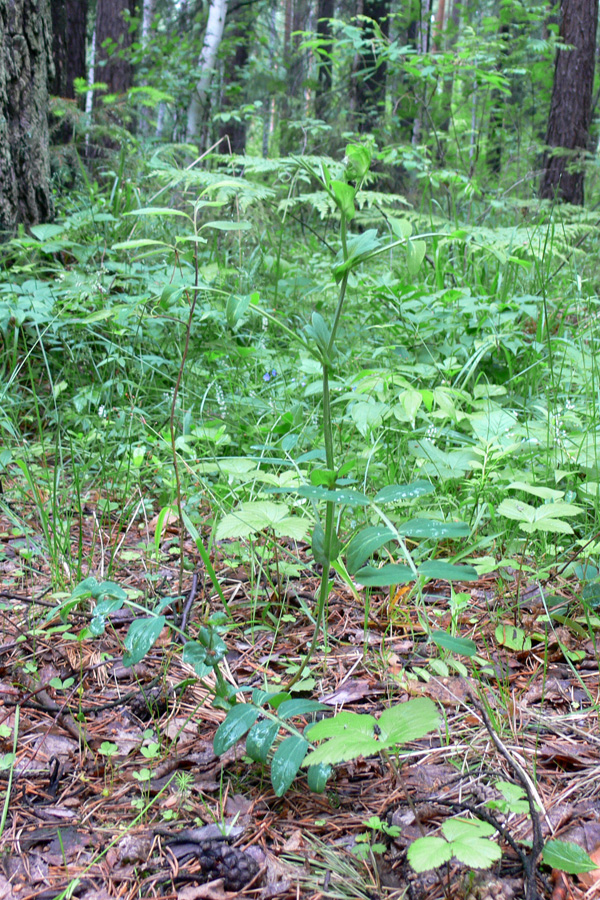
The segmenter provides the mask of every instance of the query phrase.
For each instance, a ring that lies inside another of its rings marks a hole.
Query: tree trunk
[[[363,15],[373,21],[363,23],[363,38],[367,45],[362,52],[362,72],[358,72],[357,89],[357,109],[358,127],[360,132],[372,132],[380,123],[385,110],[387,63],[381,57],[376,45],[381,38],[387,39],[389,35],[389,22],[390,0],[363,0]]]
[[[78,78],[86,79],[86,60],[87,0],[51,0],[53,39],[53,56],[55,73],[49,84],[49,90],[51,94],[69,99],[75,99],[74,81]]]
[[[53,75],[51,22],[49,0],[0,0],[0,234],[13,231],[18,223],[33,224],[51,219],[53,215],[53,204],[49,181],[48,110],[48,81]]]
[[[207,25],[203,47],[199,58],[200,78],[196,85],[188,108],[187,125],[187,141],[191,143],[197,141],[205,108],[217,54],[223,33],[228,4],[228,0],[211,0]]]
[[[245,153],[246,135],[246,123],[234,111],[241,101],[245,99],[246,92],[243,79],[244,70],[247,64],[255,16],[251,7],[239,7],[233,25],[232,33],[229,39],[235,48],[233,58],[226,61],[223,83],[223,95],[221,105],[221,112],[232,111],[232,118],[220,125],[219,137],[226,139],[220,149],[226,153],[230,148],[232,153],[241,154]]]
[[[129,16],[135,12],[135,0],[98,0],[96,18],[96,76],[98,80],[106,83],[108,94],[124,94],[133,85],[133,67],[126,51],[131,47],[133,37],[129,29]]]
[[[315,109],[317,118],[328,120],[331,107],[331,93],[333,81],[333,64],[332,55],[333,45],[331,24],[330,20],[333,18],[335,9],[335,0],[318,0],[317,17],[317,36],[320,42],[319,46],[320,52],[318,67],[318,80],[315,101]]]
[[[589,138],[598,12],[598,0],[561,0],[560,40],[562,44],[571,45],[573,49],[557,51],[552,97],[546,139],[548,150],[545,160],[545,168],[540,187],[540,197],[550,200],[556,196],[563,201],[582,206],[584,199],[584,160]]]

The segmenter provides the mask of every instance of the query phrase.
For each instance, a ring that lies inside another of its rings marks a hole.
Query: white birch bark
[[[216,59],[217,52],[222,38],[227,10],[228,0],[211,0],[209,10],[208,21],[202,50],[199,58],[200,78],[193,93],[188,109],[187,124],[187,142],[193,142],[197,139],[200,126]]]
[[[86,155],[89,147],[89,130],[92,120],[93,98],[93,90],[91,89],[86,92],[85,109],[85,116],[86,126],[85,141]],[[96,44],[96,28],[94,27],[91,44],[90,53],[90,58],[88,72],[88,85],[93,85],[95,76]]]
[[[156,0],[143,0],[142,7],[141,36],[141,44],[144,51],[146,51],[150,40],[151,28],[155,10]],[[142,107],[139,122],[139,128],[142,135],[147,136],[150,131],[150,122],[152,111],[149,107]],[[147,81],[143,80],[141,85],[146,85]]]
[[[149,40],[151,26],[154,14],[156,0],[143,0],[142,9],[141,36],[141,44],[144,49],[147,47]]]

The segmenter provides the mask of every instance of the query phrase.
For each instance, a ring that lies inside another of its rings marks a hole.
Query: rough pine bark
[[[0,0],[0,237],[6,237],[21,223],[29,225],[50,220],[53,215],[53,203],[50,182],[48,127],[48,78],[53,76],[51,24],[49,0]]]
[[[598,13],[598,0],[561,0],[560,40],[562,44],[571,45],[573,49],[557,51],[552,97],[546,139],[548,149],[540,189],[540,196],[545,199],[557,198],[576,205],[582,205],[584,200],[584,159],[589,139]]]
[[[88,4],[87,0],[51,0],[51,7],[53,38],[53,56],[55,73],[49,84],[50,94],[69,99],[75,99],[74,83],[75,78],[86,78],[86,46],[87,12]]]
[[[133,85],[133,67],[126,51],[131,47],[133,36],[129,29],[128,14],[133,15],[135,10],[135,0],[98,0],[96,18],[96,79],[107,84],[108,94],[123,94]]]

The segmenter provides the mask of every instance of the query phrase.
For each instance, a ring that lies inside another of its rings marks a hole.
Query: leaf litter
[[[123,665],[124,638],[133,617],[120,610],[97,640],[76,640],[91,616],[83,603],[61,618],[48,615],[60,600],[51,593],[51,571],[41,554],[28,563],[20,556],[13,521],[0,518],[1,605],[0,684],[0,804],[6,812],[1,835],[0,898],[163,898],[223,900],[230,897],[333,898],[513,898],[531,896],[554,899],[600,897],[600,869],[573,876],[535,864],[534,894],[523,877],[532,841],[572,841],[600,863],[600,795],[599,666],[595,632],[586,625],[572,582],[558,575],[543,585],[519,577],[500,583],[490,573],[460,588],[469,595],[469,606],[452,620],[446,583],[430,582],[419,604],[406,589],[370,591],[367,617],[361,589],[336,581],[328,607],[327,642],[300,686],[333,709],[378,717],[389,705],[416,697],[430,697],[444,714],[441,731],[406,745],[398,755],[361,757],[338,765],[325,794],[311,794],[301,774],[282,798],[275,797],[266,772],[246,758],[241,744],[217,758],[211,743],[225,712],[211,707],[210,675],[202,682],[182,660],[180,641],[167,627],[144,659],[129,668]],[[239,685],[283,688],[313,634],[309,614],[318,581],[308,572],[275,588],[252,583],[244,567],[232,568],[219,550],[214,561],[233,621],[226,634],[225,676]],[[467,817],[491,821],[503,857],[486,870],[452,856],[440,870],[415,873],[406,860],[412,842],[426,835],[445,840],[443,825]],[[133,553],[136,535],[118,536],[122,555],[112,560],[111,580],[155,598],[176,594],[178,562],[175,554],[153,566]],[[202,586],[186,627],[191,638],[220,601],[203,575],[193,542],[183,542],[184,559],[199,572]],[[476,643],[475,656],[460,656],[427,639],[428,628]],[[533,818],[519,802],[504,802],[501,784],[530,794],[537,808]],[[97,554],[89,568],[104,579],[107,561]],[[545,616],[547,594],[558,597],[556,617]],[[368,832],[374,817],[394,833]],[[169,606],[164,615],[171,622],[178,612]],[[11,756],[17,726],[16,757]]]

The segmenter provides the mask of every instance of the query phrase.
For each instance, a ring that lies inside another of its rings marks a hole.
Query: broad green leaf
[[[166,622],[166,616],[151,617],[136,619],[131,623],[124,641],[126,651],[123,656],[123,666],[130,667],[140,662],[152,647],[159,636]]]
[[[354,575],[355,573],[371,555],[387,542],[394,540],[395,536],[391,530],[385,526],[368,526],[353,536],[346,550],[346,563],[349,574]]]
[[[598,864],[593,861],[584,849],[575,843],[558,840],[553,840],[546,843],[542,855],[543,861],[550,867],[571,874],[577,874],[592,871],[598,868]]]
[[[317,564],[324,566],[328,565],[330,561],[325,552],[325,534],[320,523],[317,521],[314,526],[311,541],[311,547],[314,559]]]
[[[277,709],[278,714],[283,720],[288,719],[298,715],[303,715],[317,711],[328,710],[331,708],[327,705],[314,700],[299,698],[293,698],[282,702]]]
[[[322,719],[311,726],[309,735],[311,742],[345,734],[349,732],[362,734],[369,737],[374,735],[376,720],[373,716],[366,714],[360,714],[347,711],[343,711],[334,716]]]
[[[409,221],[404,219],[400,219],[388,215],[387,220],[394,234],[399,238],[408,238],[412,235],[413,229],[412,223]]]
[[[478,579],[478,575],[476,570],[473,566],[467,565],[456,565],[439,560],[430,560],[421,564],[418,569],[418,573],[428,579],[445,580],[450,582],[455,581],[474,581]]]
[[[225,516],[216,529],[216,540],[247,537],[266,529],[272,529],[277,535],[300,540],[304,539],[309,529],[311,523],[308,519],[289,515],[289,510],[286,504],[266,500],[243,503],[234,512]]]
[[[251,223],[243,221],[237,222],[215,220],[217,221],[209,221],[204,223],[201,227],[202,229],[209,228],[225,232],[246,231],[251,229]]]
[[[492,864],[500,859],[502,855],[502,851],[497,843],[486,838],[476,837],[470,838],[463,838],[452,841],[449,845],[452,851],[452,855],[458,860],[471,868],[482,869],[489,868]]]
[[[389,409],[387,404],[373,400],[363,401],[353,402],[350,413],[353,420],[362,436],[365,437],[371,429],[377,429],[381,425],[384,416]]]
[[[152,217],[182,217],[191,221],[191,216],[180,210],[171,208],[153,207],[147,207],[130,210],[123,214],[127,216]]]
[[[310,766],[307,771],[307,778],[309,789],[315,793],[323,793],[326,787],[328,779],[329,779],[333,771],[332,766],[320,764],[322,765]]]
[[[288,790],[302,763],[309,747],[308,741],[299,735],[291,735],[284,739],[277,749],[271,762],[271,780],[276,796],[281,797]]]
[[[448,862],[452,857],[452,851],[449,843],[440,837],[432,836],[428,836],[416,839],[408,848],[407,853],[407,858],[409,863],[415,872],[419,873],[434,869]]]
[[[507,486],[509,489],[518,490],[544,500],[561,500],[564,496],[564,491],[553,489],[548,487],[531,485],[524,482],[513,482]]]
[[[450,841],[460,840],[474,838],[483,838],[490,837],[496,833],[494,826],[483,820],[479,819],[473,820],[458,817],[445,820],[442,826],[442,830],[445,837]]]
[[[381,732],[380,739],[383,743],[394,745],[420,739],[426,734],[438,728],[439,724],[439,712],[434,702],[427,698],[416,698],[405,702],[397,704],[383,711],[377,723]]]
[[[356,189],[345,182],[337,180],[333,180],[330,186],[335,198],[336,204],[348,221],[350,221],[356,216],[356,210],[354,204],[354,200],[356,193]]]
[[[199,677],[202,678],[209,674],[214,667],[206,662],[207,656],[207,652],[205,647],[195,641],[187,641],[183,649],[182,662],[192,666]]]
[[[256,762],[264,764],[267,762],[268,754],[277,736],[280,727],[279,723],[268,719],[264,719],[255,723],[250,730],[246,739],[246,753]]]
[[[430,538],[435,539],[467,537],[470,533],[470,528],[466,523],[460,522],[442,522],[429,519],[417,518],[404,523],[398,527],[398,531],[403,535],[420,538]]]
[[[530,650],[532,645],[531,639],[522,629],[515,626],[505,625],[498,625],[495,630],[495,637],[498,644],[506,647],[510,650],[518,652]]]
[[[30,229],[31,233],[40,241],[45,241],[53,238],[64,232],[66,228],[66,224],[56,224],[46,223],[48,224],[43,224],[31,226]]]
[[[226,308],[226,314],[227,322],[230,328],[234,328],[243,317],[249,308],[250,302],[250,295],[240,296],[231,293],[227,299]]]
[[[408,239],[406,246],[408,272],[411,278],[414,278],[418,273],[425,255],[426,249],[426,243],[421,240],[415,240],[415,241]]]
[[[376,754],[385,748],[375,737],[349,731],[350,732],[329,739],[308,755],[305,765],[331,764],[332,765],[357,758],[361,756],[368,757]]]
[[[400,564],[388,564],[378,568],[371,566],[366,566],[360,569],[355,573],[354,577],[356,581],[366,587],[386,587],[392,585],[405,584],[415,580],[415,574],[410,567]]]
[[[454,653],[469,657],[473,657],[476,653],[476,645],[472,640],[451,635],[444,631],[438,630],[431,633],[431,637],[435,644],[440,647]]]
[[[368,145],[354,143],[346,145],[346,174],[349,179],[358,181],[362,180],[369,170],[371,164],[372,154],[372,148]]]
[[[237,743],[252,726],[256,721],[259,715],[259,710],[251,704],[242,703],[236,705],[228,712],[226,717],[216,731],[213,743],[213,748],[216,755],[221,755]]]
[[[300,496],[317,501],[322,501],[333,502],[337,504],[351,506],[366,506],[370,505],[370,501],[368,497],[361,493],[352,489],[344,488],[334,489],[330,490],[322,486],[304,485],[295,491]]]
[[[419,480],[408,484],[394,484],[388,485],[383,488],[375,495],[374,500],[375,504],[383,504],[399,502],[416,498],[433,492],[435,488],[429,481]]]
[[[117,243],[112,246],[112,250],[121,250],[138,249],[146,247],[160,247],[170,249],[170,245],[164,242],[156,240],[139,238]]]

